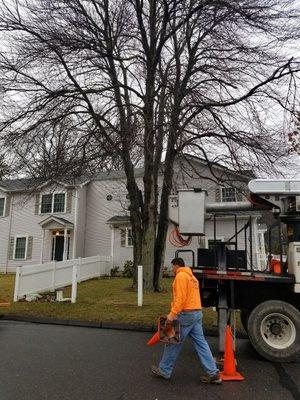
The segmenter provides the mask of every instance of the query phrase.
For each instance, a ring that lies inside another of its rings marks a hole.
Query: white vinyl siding
[[[66,193],[55,193],[51,194],[45,194],[41,195],[41,208],[40,212],[41,214],[58,213],[65,213],[66,207]]]
[[[91,182],[87,188],[86,211],[85,248],[85,257],[96,254],[107,255],[111,255],[112,249],[112,227],[106,222],[112,217],[118,215],[124,215],[128,214],[128,199],[126,199],[127,192],[126,187],[126,183],[123,179],[96,181]],[[115,228],[115,236],[113,245],[114,251],[114,263],[121,268],[125,261],[132,259],[132,247],[126,247],[126,226],[121,225]],[[106,198],[110,193],[114,199],[107,201]],[[124,240],[121,239],[121,230],[124,231]],[[139,184],[142,186],[142,179]]]
[[[221,190],[221,201],[224,202],[233,202],[237,201],[237,196],[236,189],[234,188],[226,187],[222,187]]]
[[[85,247],[84,249],[86,230],[86,213],[87,209],[86,200],[86,187],[78,188],[74,194],[71,198],[74,197],[74,214],[76,215],[74,225],[74,242],[73,253],[70,258],[85,257]],[[68,197],[69,199],[69,194]]]
[[[3,217],[5,214],[5,197],[1,197],[3,198],[0,198],[0,217]]]
[[[18,237],[18,235],[15,239],[14,248],[14,260],[25,260],[27,255],[27,240],[28,240],[27,236],[22,237]]]

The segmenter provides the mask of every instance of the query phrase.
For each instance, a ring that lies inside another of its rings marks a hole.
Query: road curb
[[[136,324],[122,323],[118,323],[106,321],[90,321],[72,320],[68,320],[49,318],[41,318],[24,316],[12,315],[0,315],[0,319],[10,321],[26,322],[31,323],[42,324],[57,325],[68,326],[81,327],[102,329],[125,330],[129,331],[146,332],[157,332],[157,326],[151,325]],[[217,329],[207,329],[203,328],[206,336],[210,336],[217,337],[218,333]],[[241,339],[247,339],[248,337],[246,334],[238,332],[236,336]]]
[[[106,321],[90,321],[72,320],[56,319],[52,318],[34,317],[14,315],[0,315],[0,319],[10,321],[26,322],[30,323],[43,324],[58,325],[69,326],[82,327],[104,329],[125,330],[136,331],[149,332],[153,332],[157,329],[155,326],[151,326],[139,324],[117,323]]]

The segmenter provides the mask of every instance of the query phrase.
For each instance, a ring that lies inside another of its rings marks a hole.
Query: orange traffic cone
[[[160,341],[160,335],[158,330],[147,343],[148,346],[150,346],[154,345]]]
[[[225,343],[224,364],[223,370],[220,374],[223,381],[240,381],[244,380],[244,378],[241,374],[236,371],[236,366],[233,348],[231,328],[228,324],[226,328],[225,339]]]

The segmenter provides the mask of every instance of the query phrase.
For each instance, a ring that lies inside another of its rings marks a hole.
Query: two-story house
[[[40,185],[33,184],[29,179],[6,180],[0,182],[0,272],[14,272],[17,266],[29,264],[38,264],[54,260],[62,260],[80,257],[87,257],[99,254],[112,257],[112,265],[122,267],[125,261],[132,259],[132,238],[128,212],[128,198],[124,173],[120,170],[107,173],[103,172],[91,179],[82,178],[72,183],[60,181],[47,182]],[[220,185],[215,183],[215,176],[231,175],[232,181],[244,187],[249,177],[239,175],[216,164],[208,167],[204,160],[191,156],[188,164],[176,160],[174,179],[174,192],[179,188],[201,187],[207,190],[209,201],[234,201],[242,198],[238,190],[228,184]],[[218,226],[217,240],[225,240],[233,234],[234,230],[231,217],[224,216]],[[195,250],[200,246],[208,247],[213,237],[213,223],[208,218],[205,238],[194,238],[189,248]],[[166,262],[175,255],[176,247],[168,241],[166,248]],[[241,212],[238,217],[238,227],[243,226],[248,216]],[[135,174],[142,187],[143,169],[136,169]],[[253,217],[253,228],[255,237],[256,222],[259,215]],[[159,187],[162,187],[162,176],[159,176]],[[174,229],[170,223],[170,232]]]
[[[78,229],[84,229],[85,201],[85,188],[86,182],[77,182],[73,184],[58,182],[44,183],[38,186],[29,179],[0,181],[0,270],[6,272],[14,272],[16,267],[21,265],[46,262],[52,259],[61,260],[74,257],[77,251],[82,253],[82,237],[77,234]]]

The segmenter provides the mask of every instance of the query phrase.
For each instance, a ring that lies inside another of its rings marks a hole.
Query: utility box
[[[178,208],[179,230],[181,234],[188,235],[204,235],[205,233],[204,225],[205,221],[205,205],[207,193],[206,191],[199,189],[183,189],[178,191]]]

